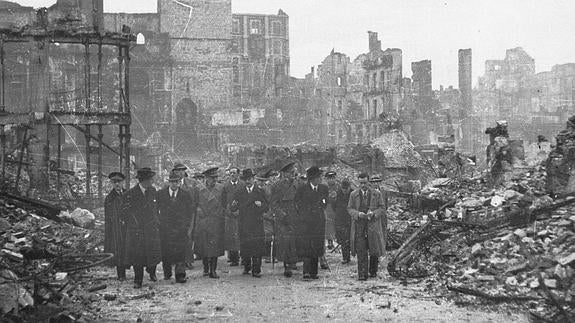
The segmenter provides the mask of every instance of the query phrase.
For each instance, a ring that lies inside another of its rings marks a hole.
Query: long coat
[[[352,222],[351,217],[347,209],[352,189],[345,191],[340,187],[336,193],[336,198],[332,205],[335,211],[335,215],[336,237],[339,243],[346,241],[350,239],[350,234],[351,226]]]
[[[373,218],[369,221],[368,228],[368,238],[369,254],[372,256],[383,256],[385,253],[385,236],[383,228],[383,223],[387,223],[387,215],[385,210],[383,197],[379,191],[374,189],[368,188],[368,194],[370,202],[369,208],[374,214]],[[360,193],[360,189],[356,189],[351,193],[348,204],[348,211],[351,217],[359,216],[360,211],[359,211],[361,200]],[[355,256],[357,251],[355,247],[355,221],[352,221],[350,237],[351,239],[351,253]]]
[[[124,261],[125,251],[126,226],[122,212],[123,194],[113,189],[106,197],[104,202],[105,224],[105,229],[104,252],[109,253],[113,253],[114,257],[110,264],[117,266],[122,266]]]
[[[239,237],[237,212],[231,211],[231,203],[233,199],[236,192],[245,187],[245,183],[238,181],[234,186],[228,179],[223,185],[221,197],[222,199],[222,203],[225,208],[225,239],[224,243],[225,247],[225,250],[235,251],[239,250],[240,244],[240,237]]]
[[[124,195],[123,212],[125,219],[127,229],[125,263],[126,265],[155,266],[161,261],[161,255],[158,212],[157,201],[157,191],[153,188],[149,188],[144,196],[138,184]]]
[[[336,193],[339,187],[337,183],[332,185],[328,185],[328,202],[325,211],[326,223],[326,227],[325,231],[326,235],[326,239],[331,240],[335,239],[336,231],[335,221],[336,213],[334,206],[336,197]]]
[[[194,239],[195,243],[195,253],[202,257],[218,257],[224,255],[225,214],[225,209],[222,203],[221,195],[222,193],[222,186],[218,183],[212,188],[205,186],[200,187],[198,193],[198,197],[196,230]]]
[[[277,243],[277,259],[286,263],[294,263],[298,260],[296,239],[296,235],[298,231],[298,224],[299,220],[295,202],[296,193],[297,189],[295,180],[283,178],[272,186],[271,190],[270,203],[271,209],[275,216],[275,223],[276,227],[275,235]]]
[[[266,198],[268,202],[268,210],[264,213],[263,217],[264,221],[264,233],[266,242],[271,242],[272,237],[275,233],[275,223],[274,225],[275,220],[273,211],[270,206],[271,202],[271,192],[272,186],[268,184],[258,187],[263,190],[265,194]]]
[[[188,190],[178,189],[175,200],[171,198],[169,187],[166,187],[158,192],[158,200],[160,227],[160,232],[162,255],[162,261],[171,264],[185,262],[186,258],[186,251],[188,235],[188,230],[191,224],[195,211],[193,207],[195,204],[192,196]]]
[[[261,257],[266,254],[264,224],[264,214],[268,209],[268,203],[264,190],[254,186],[253,190],[249,194],[245,185],[242,189],[236,190],[233,200],[237,201],[237,205],[231,210],[238,210],[238,217],[240,244],[240,252],[242,257]],[[255,201],[259,201],[261,205],[257,206]]]
[[[295,201],[298,214],[298,218],[300,222],[300,230],[297,242],[298,255],[301,257],[308,257],[312,258],[324,256],[325,248],[325,215],[324,211],[327,205],[328,197],[328,186],[319,183],[317,191],[314,191],[309,183],[299,187],[296,192]]]

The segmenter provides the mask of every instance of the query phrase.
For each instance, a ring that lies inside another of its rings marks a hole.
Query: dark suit
[[[297,247],[298,255],[304,258],[304,264],[303,273],[313,276],[317,276],[318,270],[318,263],[319,257],[323,256],[325,249],[325,216],[324,211],[327,205],[328,197],[328,187],[322,183],[317,186],[317,190],[313,190],[309,182],[306,184],[298,187],[295,198],[295,202],[298,213],[300,232],[298,239]]]
[[[125,278],[125,267],[124,262],[126,231],[126,226],[122,212],[122,207],[124,190],[119,191],[113,190],[106,196],[104,205],[105,221],[105,229],[104,252],[114,254],[114,258],[112,259],[112,263],[117,269],[118,278]]]
[[[243,260],[245,260],[244,264],[246,271],[252,270],[254,274],[261,272],[261,258],[266,254],[264,224],[264,214],[268,209],[268,204],[265,192],[254,185],[250,193],[245,185],[242,188],[236,191],[233,200],[237,202],[236,206],[230,210],[234,211],[238,210],[238,217],[240,244],[240,253]],[[255,201],[259,201],[261,205],[257,206]]]
[[[187,240],[187,232],[192,220],[193,214],[193,207],[195,204],[189,192],[179,188],[177,191],[175,198],[171,197],[172,191],[167,187],[158,192],[159,219],[160,221],[160,233],[162,252],[162,261],[165,278],[170,278],[172,272],[171,267],[175,264],[175,272],[176,278],[185,277],[185,267]]]
[[[143,269],[144,265],[150,274],[155,273],[156,266],[161,260],[161,255],[159,225],[157,202],[157,192],[153,187],[146,190],[145,196],[138,184],[131,189],[124,195],[123,214],[125,214],[127,235],[126,236],[126,245],[125,264],[134,266],[135,276],[135,281],[141,283],[143,278]]]

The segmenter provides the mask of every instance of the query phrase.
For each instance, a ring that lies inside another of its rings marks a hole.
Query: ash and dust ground
[[[424,292],[421,284],[410,284],[405,286],[388,275],[384,268],[380,270],[380,277],[363,282],[357,281],[357,265],[354,259],[349,265],[341,265],[340,255],[327,252],[330,270],[320,270],[320,280],[302,281],[301,262],[292,278],[284,278],[281,263],[276,265],[274,271],[271,264],[263,263],[262,278],[254,278],[250,275],[242,275],[242,267],[229,267],[224,257],[219,258],[218,269],[221,279],[210,279],[202,275],[201,262],[195,261],[195,268],[187,271],[188,283],[178,285],[174,280],[164,281],[160,264],[158,268],[158,282],[150,282],[145,273],[144,286],[140,291],[133,288],[131,270],[128,274],[128,281],[120,283],[115,278],[115,271],[111,268],[99,268],[90,274],[96,279],[108,285],[107,289],[98,292],[91,306],[99,311],[98,321],[128,321],[135,322],[139,319],[144,322],[201,321],[266,322],[384,322],[527,322],[527,317],[523,314],[505,312],[501,313],[460,307],[443,298]],[[104,294],[115,295],[117,299],[110,301],[104,300]],[[140,295],[154,293],[150,298],[131,299]]]

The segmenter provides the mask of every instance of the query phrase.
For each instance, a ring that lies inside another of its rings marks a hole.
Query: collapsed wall
[[[566,129],[561,131],[556,137],[556,145],[550,153],[546,162],[547,170],[547,176],[546,189],[552,194],[564,194],[571,193],[575,191],[575,161],[575,116],[571,116],[567,122]]]

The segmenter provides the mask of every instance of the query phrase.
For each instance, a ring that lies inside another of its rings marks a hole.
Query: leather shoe
[[[185,283],[187,282],[187,278],[185,277],[177,277],[176,280],[177,283]]]
[[[256,278],[261,278],[261,273],[252,273],[252,276]]]
[[[357,279],[360,281],[366,281],[367,279],[367,277],[365,276],[361,276]]]
[[[135,282],[134,284],[134,288],[137,289],[141,289],[142,287],[142,283],[138,282]]]
[[[155,282],[157,281],[157,277],[155,273],[151,273],[150,276],[150,281]]]
[[[285,271],[284,269],[284,276],[288,278],[292,277],[292,275],[293,275],[291,270],[290,269],[286,269]]]
[[[319,276],[317,275],[310,275],[310,278],[315,280],[319,279]]]
[[[242,274],[245,275],[249,275],[250,274],[250,270],[247,270],[245,268]]]
[[[341,264],[345,264],[343,265],[348,264],[350,263],[350,260],[343,260]]]
[[[164,278],[162,279],[166,280],[170,280],[171,278],[171,276],[164,275]]]
[[[208,272],[204,272],[203,275],[205,277],[209,276],[209,273]]]
[[[211,278],[215,278],[215,279],[219,278],[219,274],[218,276],[214,271],[213,273],[209,273],[209,277]]]
[[[311,279],[311,275],[306,273],[307,274],[303,274],[303,278],[304,280],[308,280]]]

